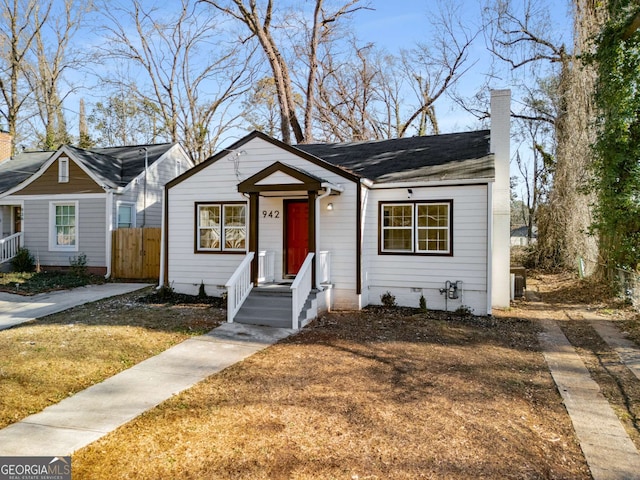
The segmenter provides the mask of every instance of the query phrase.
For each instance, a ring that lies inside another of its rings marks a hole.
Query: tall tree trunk
[[[579,262],[584,262],[586,275],[595,272],[598,262],[598,241],[589,231],[592,221],[592,206],[595,201],[594,193],[586,191],[593,152],[591,147],[596,137],[593,122],[595,111],[593,96],[595,85],[595,68],[581,61],[579,55],[588,51],[590,38],[599,30],[604,20],[605,9],[590,0],[574,0],[574,56],[563,58],[560,83],[560,94],[563,101],[562,113],[556,124],[557,151],[553,186],[550,192],[548,206],[539,212],[539,238],[538,253],[542,266],[560,266],[574,270]]]

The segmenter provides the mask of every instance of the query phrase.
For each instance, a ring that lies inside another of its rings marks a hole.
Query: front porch
[[[276,252],[261,251],[258,255],[258,283],[251,282],[251,269],[255,255],[252,251],[247,255],[227,284],[227,322],[234,322],[283,328],[301,329],[316,317],[319,309],[326,310],[330,304],[331,285],[330,280],[330,252],[309,253],[294,279],[278,281],[274,278]]]
[[[225,286],[227,290],[228,322],[239,322],[299,329],[317,316],[318,304],[325,309],[330,304],[326,300],[331,280],[331,254],[327,251],[318,251],[322,212],[321,201],[330,195],[338,195],[343,191],[342,187],[283,163],[275,162],[270,166],[241,182],[237,185],[238,191],[248,197],[248,253]]]

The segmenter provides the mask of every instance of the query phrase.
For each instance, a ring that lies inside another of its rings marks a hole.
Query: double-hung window
[[[78,202],[51,202],[49,211],[50,215],[50,224],[49,249],[59,251],[78,251]]]
[[[196,250],[203,252],[231,252],[246,251],[247,233],[247,224],[246,203],[201,203],[196,205],[197,226],[196,241]]]
[[[380,253],[394,253],[446,255],[452,255],[452,200],[442,201],[387,203],[380,203]]]

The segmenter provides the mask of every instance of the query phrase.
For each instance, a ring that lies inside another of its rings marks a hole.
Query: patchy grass
[[[205,304],[181,305],[142,303],[138,292],[81,306],[0,332],[0,428],[17,421],[140,362],[191,336],[208,332],[224,320],[225,311]]]
[[[564,408],[537,345],[537,331],[534,322],[509,318],[457,317],[435,312],[419,313],[410,310],[373,308],[364,311],[327,314],[302,332],[202,382],[73,455],[73,479],[233,478],[238,479],[297,478],[399,479],[438,478],[586,479],[591,478]]]
[[[106,283],[104,277],[91,275],[75,275],[70,273],[57,271],[43,271],[36,273],[32,272],[28,273],[20,272],[4,273],[0,273],[0,291],[25,295],[32,295],[50,291],[74,288],[91,284],[95,284]]]

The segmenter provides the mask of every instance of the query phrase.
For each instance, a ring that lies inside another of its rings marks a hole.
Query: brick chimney
[[[6,160],[11,157],[12,153],[12,136],[7,132],[0,130],[0,161]]]

